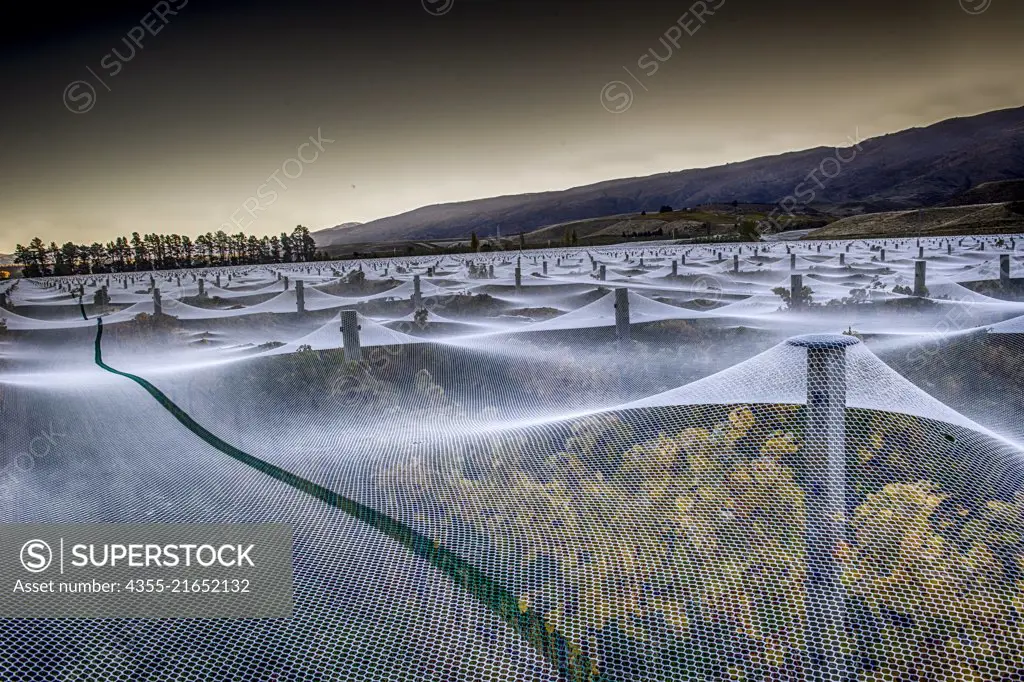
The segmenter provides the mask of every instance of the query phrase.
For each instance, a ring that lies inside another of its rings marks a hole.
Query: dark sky
[[[303,223],[315,229],[349,221],[366,221],[433,203],[568,187],[613,178],[712,165],[820,145],[835,145],[953,117],[1024,105],[1024,4],[1018,0],[707,0],[698,3],[653,1],[413,0],[253,3],[170,0],[75,8],[25,3],[30,17],[6,20],[1,53],[5,79],[0,165],[5,180],[0,193],[0,252],[37,235],[47,240],[105,241],[134,230],[196,234],[221,228],[267,235]]]

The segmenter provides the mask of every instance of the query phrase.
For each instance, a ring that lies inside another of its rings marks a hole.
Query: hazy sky
[[[197,0],[165,0],[60,15],[41,7],[35,20],[12,25],[0,51],[5,77],[0,164],[5,181],[0,190],[0,252],[37,235],[48,241],[106,241],[132,231],[190,234],[226,228],[264,235],[302,224],[318,229],[349,221],[367,221],[434,203],[575,186],[606,179],[713,165],[821,145],[835,145],[953,117],[1024,105],[1024,4],[1018,0],[781,0],[629,1],[449,0],[363,0],[359,2],[214,3]]]

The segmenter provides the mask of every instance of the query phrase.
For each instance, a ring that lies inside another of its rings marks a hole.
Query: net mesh
[[[0,678],[14,680],[880,680],[1024,680],[1024,311],[1023,258],[1001,238],[953,239],[694,245],[657,244],[52,278],[4,283],[0,331],[0,522],[286,522],[294,528],[294,616],[267,620],[4,619]]]

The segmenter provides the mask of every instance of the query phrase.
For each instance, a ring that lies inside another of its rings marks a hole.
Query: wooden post
[[[360,362],[362,359],[360,341],[360,331],[361,327],[358,323],[358,315],[356,310],[353,309],[341,310],[341,330],[343,337],[343,342],[344,354],[346,362]]]
[[[616,336],[620,344],[630,340],[630,319],[628,289],[623,287],[615,289],[615,308],[616,330]]]

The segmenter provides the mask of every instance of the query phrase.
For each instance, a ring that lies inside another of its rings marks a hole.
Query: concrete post
[[[881,262],[885,262],[886,256],[886,250],[881,248],[880,253],[880,260]]]
[[[304,292],[304,280],[297,280],[295,284],[297,311],[300,315],[305,312]]]
[[[515,269],[515,285],[517,293],[521,288],[522,281],[521,272],[521,268],[517,265]]]
[[[1011,263],[1009,254],[1000,254],[1000,283],[1001,287],[1006,288],[1010,286],[1010,271]]]
[[[843,650],[848,651],[846,613],[846,592],[841,577],[841,567],[836,558],[837,549],[846,541],[846,448],[845,417],[846,395],[846,348],[860,342],[853,336],[823,334],[798,337],[788,340],[789,345],[806,348],[807,354],[806,386],[807,394],[807,411],[803,450],[805,454],[804,468],[809,473],[809,482],[805,487],[807,575],[806,579],[807,631],[805,640],[808,654],[806,669],[810,680],[817,682],[839,679],[846,669]]]
[[[346,362],[360,362],[362,359],[360,341],[360,326],[358,322],[357,310],[352,309],[341,310],[341,327],[340,331],[342,332],[344,354]]]
[[[221,276],[222,275],[218,274],[215,277],[215,286],[219,288],[220,288],[221,284]]]
[[[421,286],[420,275],[416,274],[413,278],[413,284],[414,290],[412,298],[414,308],[418,310],[422,306]]]
[[[127,289],[128,287],[128,280],[126,277],[123,281],[123,289]]]
[[[678,262],[673,260],[672,265],[671,275],[675,278],[678,274]]]
[[[792,271],[796,270],[796,254],[791,252],[790,257],[790,270]]]
[[[548,265],[546,260],[542,262],[542,273],[547,276],[548,270]]]
[[[919,259],[923,259],[924,257],[924,248],[923,246],[919,246],[918,251],[919,251],[918,258]]]
[[[840,266],[845,265],[845,253],[840,253],[839,262]]]
[[[620,343],[626,342],[630,340],[630,319],[628,289],[623,287],[615,289],[615,308],[616,330],[616,337]]]
[[[923,297],[926,295],[926,261],[922,260],[916,260],[915,265],[914,296]]]
[[[733,272],[738,274],[739,270],[739,257],[738,255],[734,255],[733,260]]]
[[[803,286],[802,283],[802,275],[798,274],[792,274],[791,279],[790,295],[791,295],[790,307],[794,309],[802,307],[803,302],[801,294]]]
[[[680,258],[680,265],[686,265],[686,254],[682,254]]]
[[[205,290],[205,280],[201,278],[197,280],[198,284],[198,296],[203,299],[206,295]]]
[[[494,267],[491,263],[488,267],[488,275],[490,279],[494,279]]]
[[[162,315],[162,309],[160,289],[154,287],[152,293],[153,297],[154,311],[154,315]]]
[[[947,243],[947,255],[951,255],[952,253],[952,247],[951,243]]]
[[[599,269],[599,278],[602,282],[606,280],[606,265],[602,264]]]
[[[283,290],[286,291],[289,289],[289,277],[285,276],[281,278],[283,282]]]

